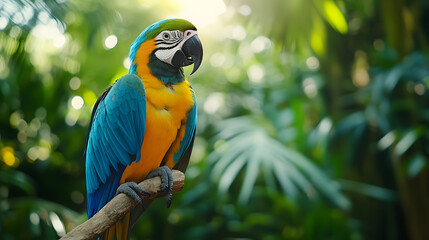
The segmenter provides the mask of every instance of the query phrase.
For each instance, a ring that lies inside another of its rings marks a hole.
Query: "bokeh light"
[[[82,108],[84,104],[84,101],[82,97],[80,96],[74,96],[71,100],[71,105],[74,109],[78,110]]]
[[[118,40],[117,36],[112,34],[105,38],[104,45],[105,49],[108,50],[113,48],[117,45],[118,41]]]
[[[249,16],[252,12],[252,10],[250,6],[246,4],[242,4],[244,5],[239,6],[237,10],[238,12],[239,13],[244,16]]]
[[[76,90],[79,89],[79,88],[81,84],[81,80],[77,77],[74,77],[70,79],[69,84],[69,85],[72,90]]]

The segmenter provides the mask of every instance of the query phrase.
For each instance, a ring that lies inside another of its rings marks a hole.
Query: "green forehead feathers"
[[[144,32],[146,37],[146,39],[150,39],[154,38],[161,32],[167,30],[179,30],[183,32],[187,30],[197,30],[195,26],[193,24],[186,20],[182,19],[166,19],[168,20],[163,20],[153,24],[147,28]]]

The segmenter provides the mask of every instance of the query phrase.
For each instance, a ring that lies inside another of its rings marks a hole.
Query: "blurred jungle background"
[[[204,59],[200,70],[189,78],[196,92],[198,104],[198,131],[184,190],[174,196],[171,208],[166,210],[163,199],[156,200],[142,216],[132,233],[132,239],[351,239],[356,240],[401,239],[420,240],[429,239],[429,175],[428,171],[429,137],[429,1],[423,0],[205,0],[161,0],[109,0],[0,0],[0,239],[56,239],[86,220],[85,171],[82,156],[91,109],[97,98],[109,84],[127,72],[129,46],[145,27],[159,20],[172,17],[186,18],[197,26],[204,46]]]

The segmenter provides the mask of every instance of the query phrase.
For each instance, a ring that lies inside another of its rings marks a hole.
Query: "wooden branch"
[[[125,194],[121,193],[115,197],[110,201],[98,212],[91,218],[79,225],[63,237],[60,240],[77,239],[95,239],[104,233],[109,227],[113,225],[134,208],[138,204]],[[143,181],[138,184],[151,194],[151,195],[142,197],[142,200],[150,200],[165,195],[165,193],[160,193],[161,177],[155,177]],[[178,193],[184,186],[185,177],[183,173],[177,170],[173,170],[173,188],[172,193]]]

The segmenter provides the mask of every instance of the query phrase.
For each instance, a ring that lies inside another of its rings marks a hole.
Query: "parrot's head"
[[[162,81],[177,81],[177,78],[183,78],[183,72],[182,67],[194,64],[192,74],[198,69],[201,63],[203,55],[203,51],[201,43],[198,37],[196,27],[191,23],[183,19],[167,19],[153,24],[145,29],[134,42],[131,47],[129,56],[131,62],[130,73],[140,75],[147,73],[151,73]]]

